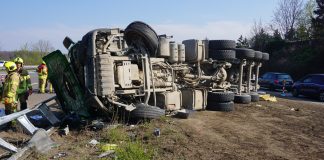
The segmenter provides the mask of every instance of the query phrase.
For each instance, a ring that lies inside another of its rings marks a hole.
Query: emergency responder
[[[42,64],[38,66],[37,70],[39,79],[39,93],[45,93],[46,83],[47,82],[48,70],[45,62],[43,61],[42,60]]]
[[[17,67],[17,72],[19,73],[20,77],[20,81],[19,86],[17,91],[18,97],[18,99],[20,103],[20,110],[23,110],[27,108],[27,102],[28,98],[32,93],[32,88],[30,76],[27,70],[24,69],[23,66],[24,63],[22,58],[18,57],[14,59],[14,61]]]
[[[5,107],[5,114],[7,115],[12,113],[16,111],[17,105],[17,91],[19,83],[19,74],[15,71],[17,71],[17,67],[15,63],[11,61],[7,61],[4,65],[7,72],[8,73],[5,79],[4,86],[3,84],[2,102],[4,103]]]

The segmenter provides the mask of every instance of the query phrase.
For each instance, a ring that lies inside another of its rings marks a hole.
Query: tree
[[[237,47],[240,48],[249,48],[250,47],[248,41],[249,40],[245,37],[246,38],[243,38],[242,34],[237,41],[239,41],[237,43]]]
[[[278,8],[275,10],[274,14],[274,18],[273,20],[275,24],[279,30],[281,34],[285,39],[289,40],[293,40],[295,31],[296,31],[296,26],[297,22],[300,17],[302,12],[302,8],[303,4],[302,5],[302,0],[280,0],[278,4]]]
[[[50,42],[46,40],[39,40],[37,43],[33,44],[32,49],[33,51],[41,53],[42,55],[46,55],[48,53],[54,51],[54,48]]]
[[[251,29],[252,36],[250,40],[251,44],[251,47],[256,50],[263,51],[265,51],[268,44],[271,38],[271,37],[267,31],[265,25],[264,27],[260,19],[260,21],[258,22],[254,21],[254,25],[252,27],[252,31]]]
[[[315,15],[313,19],[312,20],[312,24],[314,28],[313,34],[314,32],[314,38],[321,39],[323,39],[324,35],[324,1],[322,0],[316,0],[317,4],[317,7],[315,11],[314,10]]]
[[[316,4],[315,5],[315,0],[308,0],[308,1],[305,5],[299,18],[297,24],[296,34],[296,38],[299,40],[308,40],[312,38],[312,29],[313,31],[312,24],[312,19],[314,16],[314,12]]]

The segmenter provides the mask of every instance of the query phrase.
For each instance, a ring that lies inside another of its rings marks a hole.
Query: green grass
[[[134,141],[136,142],[131,142],[125,143],[120,145],[120,147],[117,147],[116,151],[117,159],[126,160],[149,160],[153,158],[154,152],[154,148],[148,145],[145,145],[139,142],[140,141]]]

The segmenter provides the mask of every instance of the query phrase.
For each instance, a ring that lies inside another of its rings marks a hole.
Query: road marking
[[[31,86],[35,85],[39,83],[32,83],[31,85],[33,85]]]

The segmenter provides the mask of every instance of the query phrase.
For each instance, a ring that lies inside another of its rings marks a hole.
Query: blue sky
[[[236,40],[240,35],[249,36],[251,27],[256,19],[258,21],[261,19],[265,24],[270,22],[278,2],[278,0],[178,0],[119,0],[48,0],[8,0],[1,2],[0,9],[0,50],[16,50],[26,43],[32,44],[40,40],[48,40],[57,49],[65,50],[62,44],[62,41],[66,35],[70,37],[75,41],[80,40],[84,34],[93,29],[106,27],[117,28],[115,27],[124,28],[133,21],[138,20],[145,22],[153,27],[158,34],[164,34],[173,35],[175,40],[180,42],[186,39],[203,39],[207,37],[210,39],[232,39]]]

